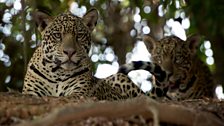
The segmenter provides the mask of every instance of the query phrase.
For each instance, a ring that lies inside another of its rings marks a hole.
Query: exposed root
[[[87,103],[76,105],[67,105],[61,108],[57,108],[52,112],[45,117],[31,121],[28,121],[20,124],[17,126],[38,126],[42,125],[47,126],[51,126],[57,124],[64,124],[73,121],[78,121],[82,119],[85,119],[89,117],[105,117],[110,119],[126,117],[134,115],[141,115],[147,119],[153,119],[154,123],[153,122],[154,126],[159,126],[159,122],[163,122],[173,124],[179,125],[200,126],[223,126],[223,124],[217,117],[212,114],[207,112],[197,111],[190,109],[177,105],[169,105],[165,103],[159,103],[145,96],[140,97],[126,100],[127,101],[101,102],[91,103],[85,104]]]

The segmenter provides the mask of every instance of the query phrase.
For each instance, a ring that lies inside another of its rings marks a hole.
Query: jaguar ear
[[[155,47],[156,42],[151,36],[147,35],[145,35],[143,39],[144,42],[149,52],[151,53],[152,51]]]
[[[98,17],[98,11],[94,8],[90,9],[83,17],[83,20],[87,27],[89,27],[90,31],[94,31],[93,30],[95,27],[97,23]]]
[[[201,36],[199,34],[195,34],[190,36],[187,38],[187,40],[189,48],[192,52],[194,55],[196,53],[201,41]]]
[[[47,14],[43,12],[39,11],[35,12],[34,12],[32,16],[33,16],[33,19],[38,27],[38,29],[41,33],[43,31],[52,20],[52,18]]]

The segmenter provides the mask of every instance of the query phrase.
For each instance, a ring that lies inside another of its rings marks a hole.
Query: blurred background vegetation
[[[0,82],[0,91],[6,91],[7,87],[20,90],[21,91],[23,83],[23,79],[25,72],[26,66],[36,46],[40,45],[40,36],[32,19],[32,13],[38,10],[45,12],[53,16],[57,15],[67,10],[69,10],[76,15],[81,16],[86,13],[89,8],[94,7],[99,10],[100,18],[97,26],[93,33],[93,38],[94,44],[90,55],[94,65],[95,72],[103,72],[98,69],[100,65],[105,64],[118,67],[119,65],[132,60],[149,60],[150,54],[141,54],[135,55],[136,53],[141,52],[146,53],[140,49],[146,49],[139,38],[141,38],[143,34],[149,34],[158,40],[164,36],[175,35],[185,40],[187,36],[196,33],[202,35],[203,40],[198,52],[201,58],[207,63],[214,75],[218,84],[224,84],[224,72],[223,68],[224,64],[224,12],[224,0],[206,0],[202,1],[196,0],[34,0],[30,1],[26,0],[0,0]],[[109,66],[108,71],[104,69],[103,71],[109,72]],[[138,57],[144,57],[142,59]]]

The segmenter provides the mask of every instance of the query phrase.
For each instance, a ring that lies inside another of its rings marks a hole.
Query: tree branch
[[[56,109],[45,117],[37,120],[34,120],[30,122],[26,122],[17,126],[37,126],[41,125],[50,126],[57,124],[80,120],[89,117],[100,117],[98,116],[109,118],[116,118],[125,117],[133,115],[141,115],[145,118],[149,119],[153,119],[154,125],[155,126],[159,125],[158,121],[163,122],[180,125],[186,125],[209,126],[222,126],[223,124],[218,118],[211,114],[206,112],[198,111],[196,112],[195,110],[182,107],[178,105],[169,105],[165,103],[159,103],[143,95],[142,97],[131,99],[124,101],[106,102],[102,102],[83,104],[72,106],[66,106],[62,108],[58,108]]]

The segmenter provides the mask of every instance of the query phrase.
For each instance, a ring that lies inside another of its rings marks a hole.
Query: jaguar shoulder
[[[185,42],[177,37],[173,36],[165,37],[158,41],[154,40],[151,36],[144,36],[144,42],[148,50],[151,54],[151,62],[135,61],[120,67],[119,72],[126,74],[131,71],[138,69],[142,69],[146,70],[150,72],[155,76],[156,80],[151,91],[150,91],[149,95],[155,98],[166,96],[170,99],[182,100],[183,99],[193,99],[205,97],[213,97],[215,84],[211,73],[207,65],[203,62],[199,58],[196,53],[200,41],[200,37],[197,35],[189,37]]]

